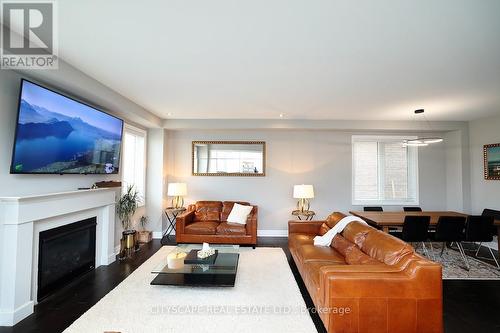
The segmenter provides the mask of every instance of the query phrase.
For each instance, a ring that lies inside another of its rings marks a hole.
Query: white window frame
[[[414,136],[377,135],[352,135],[351,150],[352,158],[351,173],[352,177],[351,181],[351,191],[352,205],[358,206],[360,205],[367,206],[371,205],[390,206],[419,205],[419,184],[418,147],[408,147],[408,172],[413,173],[413,177],[408,176],[408,187],[413,186],[415,189],[415,200],[383,200],[379,199],[375,200],[356,200],[355,195],[355,157],[354,142],[399,142],[403,143],[404,140],[415,139],[418,137]],[[384,184],[383,179],[381,179],[383,173],[378,170],[378,175],[379,179],[378,184],[378,192],[380,193]],[[379,154],[378,166],[382,165]],[[413,181],[413,185],[409,183]]]
[[[126,185],[123,178],[124,174],[123,170],[125,166],[124,161],[125,153],[124,144],[126,131],[137,136],[144,136],[144,168],[143,179],[144,189],[141,197],[138,204],[138,207],[142,207],[146,205],[146,180],[147,158],[147,147],[148,143],[147,138],[147,131],[144,130],[126,123],[124,124],[123,135],[122,152],[121,156],[122,158],[122,162],[120,168],[121,177],[122,185],[122,194],[126,192],[127,188],[127,183]]]

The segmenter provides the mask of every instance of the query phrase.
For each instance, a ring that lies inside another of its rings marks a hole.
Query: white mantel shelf
[[[4,225],[29,223],[35,221],[54,217],[75,212],[113,204],[115,203],[115,198],[116,188],[103,188],[105,189],[83,190],[43,194],[15,197],[0,197],[0,219]]]
[[[30,195],[23,196],[7,197],[0,197],[0,203],[18,202],[38,200],[48,199],[65,196],[79,195],[81,194],[97,192],[106,191],[117,191],[118,187],[116,188],[108,188],[90,189],[70,191],[44,194]]]
[[[12,197],[0,197],[0,253],[0,326],[12,326],[32,313],[36,302],[38,265],[39,232],[48,230],[92,217],[97,217],[96,234],[96,267],[110,264],[115,260],[114,247],[116,187],[99,189],[82,190]]]

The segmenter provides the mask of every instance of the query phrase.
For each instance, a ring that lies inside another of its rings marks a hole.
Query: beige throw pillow
[[[229,223],[235,223],[244,225],[246,224],[248,215],[249,215],[253,208],[253,206],[248,206],[242,205],[235,203],[227,219],[228,224]]]

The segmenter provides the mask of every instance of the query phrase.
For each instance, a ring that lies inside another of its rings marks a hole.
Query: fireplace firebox
[[[37,293],[37,300],[40,301],[77,278],[95,268],[96,242],[96,233],[97,217],[87,219],[41,232],[39,236],[38,284]]]

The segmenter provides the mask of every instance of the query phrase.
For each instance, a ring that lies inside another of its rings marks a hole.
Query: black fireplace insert
[[[39,236],[38,284],[37,295],[37,300],[40,301],[62,287],[95,268],[96,240],[96,231],[97,219],[95,217],[41,232]]]

